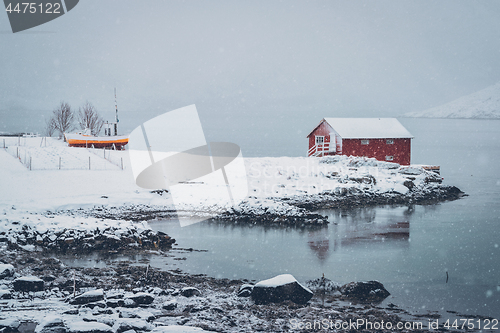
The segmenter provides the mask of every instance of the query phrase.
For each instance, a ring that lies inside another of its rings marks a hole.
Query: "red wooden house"
[[[309,145],[308,156],[346,155],[353,156],[363,156],[376,158],[376,160],[394,162],[403,165],[409,165],[411,158],[411,140],[413,137],[396,118],[324,118],[307,137],[309,140]]]

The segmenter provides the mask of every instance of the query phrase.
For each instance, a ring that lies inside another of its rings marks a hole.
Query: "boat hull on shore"
[[[85,147],[89,148],[93,146],[95,148],[112,148],[114,144],[116,149],[122,149],[128,142],[128,136],[106,136],[98,137],[89,135],[85,135],[76,133],[64,133],[67,142],[70,147]]]

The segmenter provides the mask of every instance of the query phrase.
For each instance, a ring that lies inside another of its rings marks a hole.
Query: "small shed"
[[[309,143],[308,156],[319,156],[338,155],[361,156],[370,157],[382,161],[394,162],[403,165],[409,165],[411,160],[411,140],[413,137],[407,129],[395,118],[325,118],[308,134]]]

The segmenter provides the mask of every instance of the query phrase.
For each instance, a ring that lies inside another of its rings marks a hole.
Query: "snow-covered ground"
[[[282,218],[309,216],[313,208],[334,207],[340,203],[348,208],[353,198],[371,198],[368,204],[417,202],[427,194],[442,190],[441,177],[416,166],[406,166],[365,158],[341,156],[322,158],[281,157],[277,158],[246,158],[245,162],[249,191],[247,199],[232,208],[218,206],[208,195],[205,202],[191,202],[188,195],[185,201],[173,205],[168,193],[158,193],[138,187],[135,183],[131,170],[127,151],[108,151],[104,160],[105,151],[80,148],[70,148],[57,139],[48,138],[45,142],[36,138],[6,138],[6,149],[0,149],[0,234],[16,234],[24,228],[44,232],[63,232],[69,229],[80,230],[111,229],[117,236],[131,229],[144,230],[150,228],[145,224],[130,221],[134,212],[171,212],[177,209],[181,214],[209,216],[250,217],[278,216]],[[24,163],[24,155],[31,157],[31,165]],[[155,218],[154,214],[148,214],[142,219]],[[64,166],[59,169],[59,157]]]
[[[500,81],[494,85],[479,91],[459,98],[446,104],[423,111],[412,112],[405,114],[406,117],[439,118],[458,118],[481,119],[500,119]]]

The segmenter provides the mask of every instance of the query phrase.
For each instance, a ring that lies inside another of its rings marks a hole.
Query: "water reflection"
[[[308,232],[308,239],[307,243],[309,247],[316,255],[320,262],[320,263],[324,263],[327,258],[329,257],[330,253],[329,254],[330,248],[330,239],[327,228],[321,228],[323,229]]]
[[[332,251],[338,251],[341,247],[354,246],[359,246],[367,242],[398,242],[402,245],[408,246],[410,237],[410,219],[415,210],[412,206],[406,207],[370,207],[358,208],[347,211],[345,210],[327,210],[319,211],[320,214],[328,216],[331,223],[329,232],[321,231],[311,234],[311,243],[310,248],[317,253],[318,258],[322,259],[327,258],[330,250],[330,244],[332,244]]]

